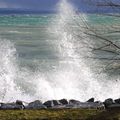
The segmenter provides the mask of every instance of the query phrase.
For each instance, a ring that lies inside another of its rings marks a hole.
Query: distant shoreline
[[[54,14],[57,12],[53,11],[49,11],[45,10],[40,11],[42,10],[37,10],[23,9],[12,9],[0,8],[0,15],[10,15],[14,14],[12,15],[17,14],[22,14],[20,15],[29,14]]]
[[[0,8],[0,15],[5,15],[20,14],[22,15],[27,14],[37,14],[35,15],[40,14],[55,14],[59,11],[55,10],[38,10],[26,9],[22,9],[16,8],[18,9],[14,8]],[[113,11],[112,12],[108,11],[98,11],[100,12],[96,11],[82,11],[78,10],[77,13],[81,13],[79,12],[83,13],[92,14],[111,14],[112,13],[117,14],[117,12]]]

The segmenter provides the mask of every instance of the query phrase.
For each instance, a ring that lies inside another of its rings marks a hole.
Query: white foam
[[[58,66],[55,66],[53,70],[44,73],[39,70],[39,67],[35,72],[26,67],[20,67],[17,58],[17,53],[13,43],[7,40],[0,40],[0,101],[9,101],[19,99],[26,101],[31,101],[36,99],[40,99],[44,101],[50,99],[59,99],[64,98],[71,99],[77,99],[83,101],[87,100],[91,97],[95,97],[98,100],[103,100],[110,97],[115,98],[120,96],[119,92],[120,90],[119,85],[120,81],[116,82],[109,80],[106,74],[97,75],[93,73],[87,64],[90,61],[84,60],[84,52],[86,55],[89,50],[84,46],[83,42],[89,42],[89,38],[83,33],[84,29],[82,27],[78,26],[74,23],[75,11],[71,4],[66,1],[68,0],[61,0],[57,7],[58,7],[58,14],[56,18],[56,23],[51,27],[55,34],[54,34],[57,39],[56,47],[59,51],[59,55]],[[76,31],[81,37],[79,38],[75,36],[75,35]],[[81,32],[77,31],[78,27],[79,28]],[[75,50],[78,46],[79,50]],[[84,14],[84,16],[87,21],[87,18]]]
[[[13,95],[17,96],[16,95],[17,92],[19,95],[18,91],[15,86],[14,81],[16,74],[16,67],[15,60],[16,62],[14,55],[16,54],[16,50],[15,50],[13,45],[8,41],[7,41],[3,40],[5,41],[0,41],[0,94],[1,100],[5,100],[4,101],[8,100],[13,99],[14,96]]]
[[[60,58],[59,65],[59,66],[54,74],[53,72],[53,76],[51,75],[54,78],[52,82],[53,86],[54,94],[54,98],[58,99],[63,98],[69,98],[67,99],[73,98],[78,99],[84,101],[90,98],[90,97],[94,97],[98,100],[103,100],[110,97],[115,98],[120,95],[118,94],[120,93],[116,93],[116,91],[119,91],[119,87],[116,88],[117,83],[113,83],[115,82],[111,80],[113,79],[112,77],[109,81],[108,78],[106,74],[97,75],[93,73],[91,69],[88,66],[89,61],[84,58],[84,54],[85,55],[89,52],[89,48],[84,44],[88,44],[92,46],[93,44],[89,37],[84,34],[84,30],[85,31],[83,27],[79,27],[84,25],[83,21],[79,21],[79,26],[77,26],[74,20],[76,16],[75,10],[67,0],[61,0],[57,7],[58,7],[58,14],[55,21],[56,21],[52,27],[54,32],[57,37],[57,40],[60,57],[62,58],[62,62]],[[81,14],[81,17],[84,17],[85,22],[87,21],[87,17],[85,14]],[[80,38],[78,38],[74,35],[76,31]],[[79,52],[77,51],[76,50],[76,46],[79,48]],[[113,91],[110,93],[111,89]],[[76,26],[78,27],[73,27]]]

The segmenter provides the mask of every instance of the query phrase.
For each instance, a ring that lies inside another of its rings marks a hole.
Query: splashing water
[[[88,54],[89,50],[84,46],[83,42],[91,44],[88,37],[84,33],[84,28],[78,26],[74,20],[75,17],[77,17],[75,10],[70,3],[66,0],[61,0],[57,7],[58,7],[58,13],[53,26],[49,26],[51,27],[54,33],[54,37],[56,37],[56,47],[59,51],[58,66],[56,66],[54,70],[52,70],[48,73],[41,73],[39,69],[33,71],[25,67],[20,67],[17,58],[17,54],[16,50],[14,46],[10,41],[6,40],[1,40],[0,45],[0,101],[8,101],[12,100],[21,99],[27,101],[31,101],[36,99],[40,99],[44,101],[50,99],[58,99],[65,98],[70,99],[72,98],[84,101],[90,98],[90,97],[94,97],[98,100],[103,100],[108,97],[112,97],[115,98],[119,97],[119,81],[115,83],[108,79],[106,75],[102,75],[96,76],[87,65],[85,61],[89,62],[84,57],[84,53]],[[84,25],[81,21],[79,25]],[[76,37],[76,34],[80,36],[80,38]],[[84,14],[84,17],[87,21],[87,18]]]
[[[15,49],[13,44],[9,41],[3,40],[4,41],[0,41],[0,46],[1,44],[0,49],[0,89],[1,87],[0,92],[1,101],[8,101],[13,100],[17,98],[21,95],[21,93],[15,84],[14,81],[16,77],[17,73],[16,59],[15,55],[16,53],[16,49]]]
[[[56,18],[56,21],[52,27],[55,34],[54,35],[56,36],[59,50],[59,57],[60,55],[59,65],[57,69],[52,74],[49,78],[52,76],[51,84],[53,93],[53,99],[67,98],[69,99],[73,98],[85,101],[86,100],[91,97],[95,97],[98,100],[103,100],[107,97],[111,97],[115,98],[120,95],[118,95],[119,87],[115,87],[118,86],[117,83],[113,84],[112,80],[108,80],[107,76],[104,74],[99,75],[95,75],[87,65],[84,58],[84,53],[88,54],[89,50],[83,43],[91,44],[92,45],[93,44],[91,40],[85,35],[83,31],[84,31],[83,27],[79,28],[79,27],[84,25],[84,23],[80,22],[80,26],[76,25],[76,23],[74,20],[75,17],[77,17],[75,11],[75,10],[67,0],[61,0],[57,7],[58,7],[58,14]],[[75,33],[79,34],[80,38],[76,38]],[[84,16],[84,20],[88,20],[87,19],[86,15],[82,15]],[[76,50],[77,47],[83,49]],[[111,91],[111,94],[109,94],[109,91]]]
[[[99,89],[100,89],[98,82],[94,80],[89,68],[85,65],[83,57],[80,53],[84,52],[81,50],[78,55],[76,50],[76,46],[82,46],[80,40],[81,42],[80,38],[79,40],[74,37],[74,32],[78,32],[75,30],[77,29],[76,27],[74,28],[75,25],[73,20],[76,16],[74,8],[67,2],[68,1],[63,0],[59,3],[58,8],[60,9],[58,10],[59,12],[57,23],[55,27],[54,26],[55,35],[57,36],[59,45],[58,45],[60,57],[64,58],[60,62],[59,67],[57,71],[55,81],[56,79],[56,87],[54,87],[55,91],[56,98],[60,98],[61,96],[69,99],[72,98],[84,100],[85,100],[92,96],[90,95],[96,96],[96,92],[93,92]],[[80,35],[84,37],[85,36],[81,31]],[[58,94],[58,90],[59,88],[59,92]],[[97,89],[96,88],[97,85]]]

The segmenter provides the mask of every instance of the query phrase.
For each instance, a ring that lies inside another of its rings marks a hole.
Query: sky
[[[0,0],[0,8],[14,8],[27,9],[38,10],[47,11],[51,11],[55,10],[55,8],[56,4],[60,1],[58,0]],[[78,9],[82,11],[95,11],[96,9],[100,9],[98,8],[96,8],[95,3],[95,1],[100,2],[101,2],[105,1],[105,0],[68,0],[70,2],[77,8],[75,9]],[[119,3],[120,5],[120,0],[111,0],[111,1],[113,1],[115,3]],[[99,8],[101,9],[99,10],[103,10],[103,8]],[[110,1],[110,0],[106,0],[107,1]],[[89,1],[89,3],[87,2]],[[106,9],[105,7],[104,9]]]

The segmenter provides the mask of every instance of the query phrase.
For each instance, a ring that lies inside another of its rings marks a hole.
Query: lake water
[[[94,97],[97,99],[103,100],[107,97],[111,97],[115,98],[120,97],[118,92],[120,88],[119,81],[119,61],[107,60],[115,57],[116,59],[116,55],[114,52],[117,51],[115,47],[109,47],[102,51],[92,51],[91,48],[95,48],[107,43],[95,37],[84,34],[87,30],[87,25],[91,28],[97,33],[106,38],[111,40],[119,45],[120,36],[119,32],[114,32],[120,30],[120,18],[115,17],[98,15],[94,14],[75,14],[68,15],[64,14],[60,14],[24,15],[6,15],[0,16],[0,82],[1,80],[0,89],[0,97],[1,101],[9,101],[19,99],[30,101],[36,99],[46,100],[48,99],[73,98],[82,100],[86,100],[90,97]],[[113,52],[105,51],[110,49]],[[103,59],[93,59],[95,58],[105,58]],[[107,66],[107,69],[108,70],[103,69]],[[110,68],[112,68],[117,68],[114,70]],[[118,59],[120,56],[117,54]],[[113,91],[110,94],[109,91]],[[81,15],[83,19],[81,19]],[[112,62],[113,64],[110,64]]]

